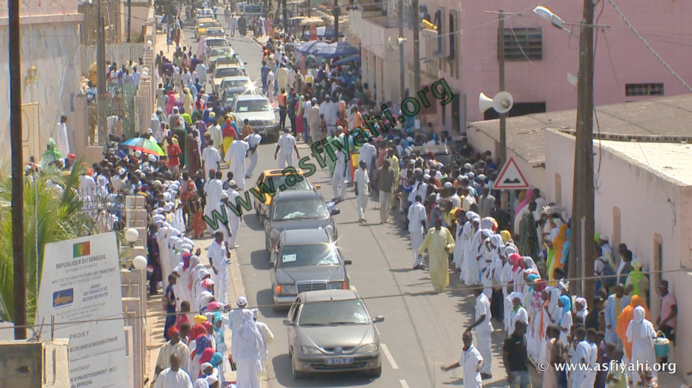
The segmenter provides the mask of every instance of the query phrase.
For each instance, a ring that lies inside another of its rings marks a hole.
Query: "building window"
[[[652,83],[650,84],[626,84],[626,96],[664,96],[664,83]]]
[[[443,45],[442,22],[442,10],[438,10],[437,12],[436,10],[435,16],[433,20],[433,24],[437,27],[437,49],[435,52],[436,56],[442,54],[443,50]]]
[[[542,60],[542,28],[511,28],[509,29],[504,29],[504,57],[505,61],[527,61]],[[498,47],[498,59],[499,57],[499,45]]]
[[[449,53],[448,60],[455,60],[456,58],[455,54],[456,54],[455,46],[456,42],[455,35],[456,30],[455,27],[455,15],[450,12],[449,19]]]

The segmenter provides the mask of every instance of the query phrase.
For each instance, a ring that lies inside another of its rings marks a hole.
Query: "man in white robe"
[[[221,232],[216,232],[215,239],[209,246],[208,255],[212,271],[212,281],[214,281],[216,301],[225,306],[227,297],[228,267],[230,263],[230,253],[224,240],[224,234]]]
[[[295,149],[296,156],[300,158],[295,137],[289,133],[290,129],[288,128],[284,128],[284,133],[280,137],[277,142],[277,146],[275,152],[274,159],[276,160],[278,154],[279,168],[283,169],[288,166],[293,166],[293,152]]]
[[[473,346],[473,336],[469,331],[465,331],[462,336],[464,347],[460,360],[453,364],[448,366],[442,366],[441,369],[445,371],[463,366],[464,370],[463,379],[464,387],[479,388],[483,387],[482,378],[482,373],[480,373],[486,362],[488,362],[475,346]]]
[[[245,310],[242,314],[242,323],[233,333],[231,348],[231,353],[237,365],[237,374],[236,385],[240,388],[260,388],[259,372],[263,370],[262,362],[266,357],[266,347],[261,334],[254,320],[254,313],[250,310]]]
[[[154,388],[193,388],[192,382],[187,372],[181,369],[181,360],[178,355],[174,354],[170,356],[171,367],[164,369],[158,376]]]
[[[359,162],[359,167],[356,171],[354,175],[355,189],[355,193],[357,197],[357,206],[359,218],[359,222],[366,222],[365,213],[367,206],[369,194],[370,185],[370,181],[366,167],[366,163],[363,161]]]
[[[415,202],[409,207],[407,216],[408,222],[408,226],[414,258],[414,262],[413,269],[423,269],[422,258],[418,251],[423,242],[424,235],[427,230],[427,214],[425,208],[421,202],[421,197],[416,195]]]
[[[210,170],[220,171],[220,163],[222,160],[221,154],[215,146],[214,140],[210,139],[206,148],[202,151],[201,158],[203,170],[208,180],[211,179]]]
[[[475,322],[465,330],[468,332],[475,328],[476,334],[476,341],[477,347],[484,361],[481,371],[481,376],[486,379],[492,378],[491,362],[492,358],[491,347],[491,335],[493,328],[491,321],[492,317],[490,306],[490,301],[478,284],[474,289],[474,294],[476,298],[475,307]]]
[[[63,157],[67,157],[70,152],[70,147],[68,133],[67,121],[67,117],[63,115],[60,120],[60,123],[57,124],[56,133],[55,139],[58,151],[62,154]]]
[[[222,175],[219,171],[215,171],[215,177],[207,182],[204,188],[206,195],[206,204],[204,212],[204,215],[212,219],[212,212],[216,207],[220,199],[223,192],[223,183],[221,179]],[[207,229],[210,233],[212,230],[211,226],[207,225]]]
[[[240,190],[245,190],[245,176],[246,178],[245,160],[249,147],[248,141],[240,140],[234,140],[231,144],[224,160],[231,165],[229,171],[233,172],[233,176]]]
[[[345,200],[346,182],[347,168],[347,164],[346,155],[341,149],[337,148],[335,153],[336,157],[335,164],[332,176],[331,182],[333,187],[334,199],[333,201],[338,202]]]
[[[243,216],[235,214],[232,210],[228,210],[227,213],[229,225],[230,233],[230,238],[226,241],[228,241],[228,249],[234,249],[239,248],[237,241],[240,222]],[[228,196],[228,202],[233,205],[237,206],[237,199],[240,195],[237,190],[238,190],[238,186],[235,180],[232,180],[228,182],[230,188],[225,191]]]
[[[253,133],[247,136],[244,140],[248,143],[249,147],[249,152],[250,164],[245,173],[245,177],[246,179],[251,177],[257,164],[258,160],[258,147],[262,141],[262,137],[259,133]]]

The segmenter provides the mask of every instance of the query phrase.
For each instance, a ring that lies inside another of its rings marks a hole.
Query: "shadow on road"
[[[243,220],[248,227],[249,228],[254,231],[262,231],[263,229],[262,225],[261,225],[257,215],[255,214],[244,214],[243,216]]]
[[[287,387],[336,387],[359,386],[376,384],[379,379],[372,379],[361,373],[351,372],[316,374],[309,375],[307,378],[296,381],[293,378],[291,370],[291,357],[287,354],[281,354],[272,359],[273,368],[276,379],[280,386]]]
[[[253,251],[251,254],[251,263],[253,267],[257,270],[267,270],[271,269],[271,265],[269,261],[268,253],[263,249],[261,250]]]

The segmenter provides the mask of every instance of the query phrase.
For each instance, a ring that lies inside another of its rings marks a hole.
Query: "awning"
[[[311,50],[311,53],[317,56],[325,58],[331,58],[346,57],[350,56],[359,55],[359,50],[346,42],[338,42],[323,46],[319,46]]]

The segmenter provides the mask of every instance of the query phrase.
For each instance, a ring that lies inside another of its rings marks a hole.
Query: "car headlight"
[[[374,343],[372,343],[360,347],[357,351],[359,353],[369,353],[376,352],[378,349],[378,345]]]
[[[283,295],[295,295],[297,290],[295,284],[280,284],[275,287],[276,294]]]
[[[298,348],[298,352],[304,354],[321,354],[320,350],[316,348],[307,346],[302,346]]]
[[[333,290],[342,289],[344,290],[348,289],[346,281],[339,281],[337,282],[329,282],[328,285],[328,289]]]

